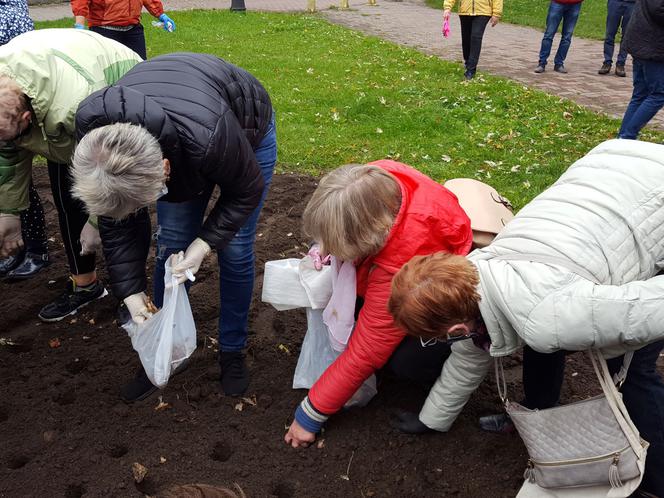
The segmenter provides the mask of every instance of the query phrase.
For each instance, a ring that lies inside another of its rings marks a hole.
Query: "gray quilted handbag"
[[[566,488],[599,485],[607,485],[613,488],[635,488],[642,478],[648,443],[641,439],[638,431],[632,422],[601,354],[594,350],[588,350],[590,357],[604,394],[593,398],[544,410],[530,410],[506,398],[506,385],[500,358],[496,362],[496,371],[501,399],[528,451],[529,458],[524,477],[542,488]],[[623,367],[617,377],[621,384],[624,380],[632,353],[627,353]]]

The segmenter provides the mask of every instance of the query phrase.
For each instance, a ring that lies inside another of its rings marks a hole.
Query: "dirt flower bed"
[[[283,443],[283,435],[304,392],[291,390],[292,376],[306,326],[303,310],[279,312],[260,302],[262,267],[267,260],[301,256],[307,243],[299,235],[301,212],[317,181],[313,178],[289,174],[275,176],[259,227],[257,243],[257,282],[252,310],[248,357],[252,383],[245,399],[220,395],[216,360],[218,304],[217,270],[210,257],[190,295],[198,330],[198,347],[191,367],[171,381],[165,390],[131,406],[120,402],[117,389],[134,374],[139,362],[124,331],[116,325],[116,302],[110,295],[58,324],[41,324],[36,317],[40,307],[61,292],[66,280],[65,256],[56,232],[56,213],[47,190],[48,180],[39,168],[36,183],[45,198],[53,264],[36,279],[18,283],[0,283],[0,338],[0,497],[124,497],[153,495],[170,484],[201,483],[227,485],[237,482],[249,497],[369,497],[514,496],[521,482],[527,454],[517,436],[488,434],[478,428],[477,417],[500,410],[494,382],[490,378],[477,391],[450,432],[410,436],[399,434],[390,425],[390,411],[399,408],[417,410],[426,396],[426,389],[382,377],[378,395],[367,407],[337,414],[312,448],[295,451]],[[576,399],[594,390],[582,356],[570,355],[563,398]],[[511,391],[520,396],[520,361],[517,356],[507,363]]]

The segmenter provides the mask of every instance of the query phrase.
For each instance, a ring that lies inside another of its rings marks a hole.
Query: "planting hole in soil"
[[[233,454],[233,450],[227,443],[223,442],[217,442],[214,446],[212,451],[210,455],[210,458],[215,461],[224,462],[228,461]]]
[[[271,495],[280,498],[292,498],[295,493],[295,484],[288,481],[283,481],[285,482],[276,483],[272,486]]]
[[[86,493],[86,489],[83,485],[79,484],[71,484],[66,487],[65,493],[65,498],[81,498]]]
[[[112,446],[111,446],[109,450],[108,451],[109,456],[113,458],[120,458],[128,453],[128,447],[125,445],[121,444],[117,444]]]
[[[14,470],[19,469],[23,467],[30,461],[30,457],[26,455],[20,454],[16,454],[10,456],[7,460],[7,468]]]

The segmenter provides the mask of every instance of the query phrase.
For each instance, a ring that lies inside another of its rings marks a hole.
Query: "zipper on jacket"
[[[629,445],[619,451],[606,454],[594,457],[548,462],[538,462],[530,458],[528,460],[526,469],[524,473],[524,478],[532,483],[536,482],[534,473],[535,467],[549,467],[589,463],[597,462],[611,458],[611,463],[609,467],[608,479],[612,488],[622,487],[623,484],[619,476],[618,465],[620,461],[621,454],[630,448]]]

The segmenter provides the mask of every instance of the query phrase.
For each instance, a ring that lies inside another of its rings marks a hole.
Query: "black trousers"
[[[143,25],[139,23],[132,28],[126,31],[121,31],[104,28],[100,26],[91,27],[90,30],[121,43],[135,52],[144,60],[147,58],[145,37]]]
[[[69,165],[47,161],[49,177],[54,201],[58,214],[60,229],[71,272],[75,275],[89,273],[95,270],[95,255],[80,255],[81,250],[80,237],[81,231],[87,222],[88,214],[82,201],[73,198],[71,191],[73,183]]]
[[[483,16],[459,15],[461,26],[462,47],[464,62],[466,67],[466,71],[475,74],[481,51],[484,32],[487,25],[491,17],[489,16]]]
[[[407,336],[402,341],[389,359],[384,368],[398,378],[418,383],[428,387],[432,386],[440,375],[444,363],[451,353],[450,345],[444,342],[438,342],[432,345],[423,346],[419,338]]]
[[[525,396],[522,405],[530,409],[543,409],[550,408],[558,404],[564,376],[566,352],[560,351],[548,354],[540,353],[526,345],[523,350],[523,387]]]

